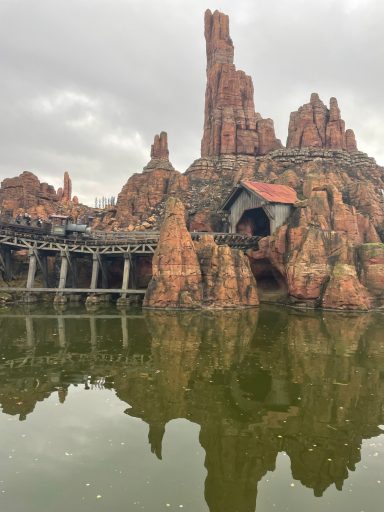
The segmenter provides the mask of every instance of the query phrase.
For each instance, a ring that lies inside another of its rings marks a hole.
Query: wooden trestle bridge
[[[110,233],[104,232],[93,232],[90,237],[74,237],[66,238],[38,233],[28,233],[18,232],[16,228],[7,226],[0,228],[0,270],[6,282],[11,281],[13,277],[14,254],[23,251],[28,254],[29,262],[27,280],[25,287],[1,287],[0,292],[24,292],[29,296],[36,293],[53,293],[60,297],[66,294],[86,294],[90,295],[117,294],[124,300],[130,295],[144,295],[146,290],[132,286],[135,282],[132,263],[134,258],[153,255],[159,242],[160,231]],[[244,250],[257,247],[260,237],[231,233],[212,233],[217,245],[227,245],[233,248]],[[106,262],[118,257],[124,260],[121,287],[117,288],[109,288]],[[80,258],[92,267],[90,283],[87,288],[78,288],[77,283],[77,263]],[[52,286],[51,279],[49,275],[48,257],[60,257],[60,270],[56,285]],[[41,271],[43,287],[34,287],[37,269]],[[199,241],[205,233],[191,232],[192,240]]]

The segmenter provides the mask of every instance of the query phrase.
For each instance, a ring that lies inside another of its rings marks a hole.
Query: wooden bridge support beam
[[[90,288],[92,289],[96,289],[97,288],[98,278],[100,268],[100,264],[98,254],[94,253],[92,256],[92,272]]]
[[[60,272],[59,283],[58,287],[60,291],[60,289],[65,289],[66,287],[66,282],[67,280],[69,263],[67,255],[64,251],[61,254],[61,261]]]
[[[122,288],[123,292],[121,296],[122,298],[126,298],[127,294],[125,293],[129,286],[129,279],[130,275],[131,263],[130,255],[128,253],[124,254],[124,266],[123,273]]]
[[[33,288],[33,286],[35,278],[37,266],[37,260],[36,255],[32,249],[29,252],[29,265],[28,270],[27,283],[26,288],[29,289]]]

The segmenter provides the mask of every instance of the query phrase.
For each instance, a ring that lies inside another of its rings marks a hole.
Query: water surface
[[[381,512],[384,495],[384,406],[384,315],[378,313],[351,315],[305,312],[263,306],[260,310],[211,313],[176,313],[105,310],[90,313],[80,307],[58,311],[38,306],[30,309],[6,308],[0,311],[0,510],[7,512],[130,511],[254,512],[293,511]]]

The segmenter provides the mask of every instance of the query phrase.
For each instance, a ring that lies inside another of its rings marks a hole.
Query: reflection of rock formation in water
[[[11,319],[7,324],[0,316],[0,325],[4,333],[0,348],[8,363],[0,363],[0,402],[5,413],[25,415],[33,410],[37,402],[57,391],[63,400],[68,387],[74,383],[88,388],[103,378],[103,386],[114,388],[118,397],[130,405],[127,414],[143,419],[149,426],[148,438],[151,450],[158,458],[162,458],[162,441],[167,423],[176,418],[186,418],[201,426],[200,441],[206,453],[205,464],[208,471],[204,493],[211,512],[255,511],[258,483],[266,472],[274,470],[277,454],[284,450],[290,457],[293,477],[319,495],[333,483],[340,489],[348,475],[359,461],[362,440],[379,434],[378,425],[383,423],[382,413],[384,390],[384,348],[382,344],[382,318],[374,315],[343,316],[339,314],[298,313],[294,310],[263,309],[259,311],[251,310],[202,314],[194,312],[168,313],[148,311],[140,318],[121,317],[110,319],[90,315],[76,320],[63,317],[48,319],[28,318]]]

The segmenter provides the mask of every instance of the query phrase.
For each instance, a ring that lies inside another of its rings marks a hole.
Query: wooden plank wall
[[[284,224],[291,213],[293,208],[292,205],[275,203],[269,203],[244,189],[243,190],[231,207],[229,218],[229,233],[236,233],[236,227],[240,219],[245,211],[248,210],[262,207],[266,213],[270,220],[270,226],[271,234],[279,227]]]

